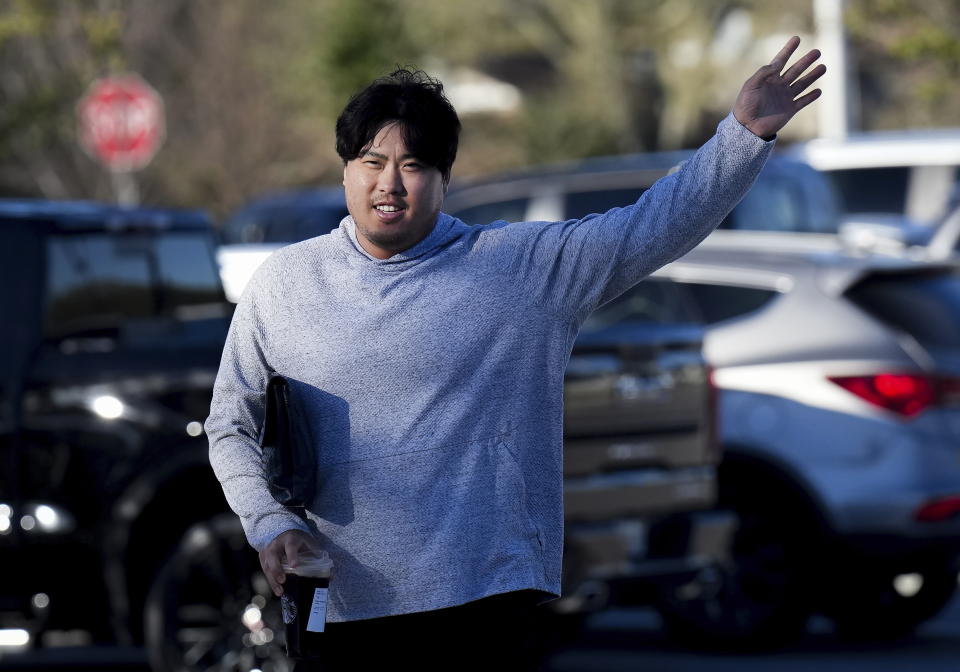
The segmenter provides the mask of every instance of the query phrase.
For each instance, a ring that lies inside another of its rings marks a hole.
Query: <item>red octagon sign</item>
[[[163,141],[165,129],[163,103],[158,93],[136,74],[128,74],[100,79],[94,82],[78,106],[81,141],[86,150],[113,172],[128,172],[137,170],[148,164]]]

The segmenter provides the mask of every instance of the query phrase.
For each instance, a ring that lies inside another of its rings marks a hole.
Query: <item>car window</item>
[[[778,231],[793,232],[806,230],[805,220],[806,210],[804,206],[803,195],[794,180],[777,177],[768,177],[758,180],[740,203],[722,225],[725,228],[756,231]]]
[[[510,222],[522,221],[525,219],[529,198],[521,198],[497,202],[486,203],[453,211],[449,213],[468,224],[475,225],[487,224],[494,221],[503,220]]]
[[[263,210],[258,213],[259,217],[256,225],[259,231],[258,242],[268,243],[289,242],[297,242],[297,229],[300,213],[290,207],[276,210]]]
[[[815,171],[805,166],[797,165],[789,168],[781,166],[779,170],[762,172],[753,187],[718,228],[757,231],[834,233],[838,231],[839,212],[838,198],[831,183]]]
[[[103,233],[54,235],[47,239],[47,295],[44,332],[47,337],[55,338],[91,330],[119,328],[127,321],[159,317],[179,318],[185,309],[206,306],[221,308],[225,305],[207,234],[201,233],[166,233],[161,235],[141,233],[119,235]]]
[[[326,234],[338,227],[343,218],[349,214],[345,206],[342,210],[330,209],[323,212],[315,212],[303,213],[296,223],[296,240],[306,240],[317,236]]]
[[[153,311],[154,298],[151,291],[150,260],[146,254],[119,250],[114,245],[115,241],[104,234],[53,236],[48,242],[48,297],[46,321],[47,336],[87,329],[117,327],[123,319],[148,317]]]
[[[883,168],[860,168],[828,171],[826,175],[832,180],[840,197],[842,213],[875,213],[886,212],[901,213],[905,212],[910,169],[906,167],[887,167]]]
[[[618,325],[633,323],[684,323],[691,324],[699,321],[697,312],[683,288],[675,282],[660,278],[651,278],[640,283],[618,297],[596,309],[583,323],[580,330],[581,334],[600,331]]]
[[[260,219],[254,211],[241,211],[226,221],[221,231],[222,240],[226,244],[240,244],[259,243],[263,242],[263,230],[260,224]]]
[[[348,213],[346,206],[319,206],[307,204],[286,204],[269,207],[265,206],[252,207],[241,211],[226,221],[221,234],[224,244],[275,243],[288,243],[297,242],[327,233],[336,228]]]
[[[214,256],[210,246],[210,238],[204,233],[188,233],[166,233],[157,237],[156,250],[160,280],[164,297],[164,312],[175,315],[182,307],[223,303],[221,283]]]
[[[924,345],[957,347],[960,343],[960,274],[954,273],[924,273],[909,275],[898,274],[870,276],[848,290],[847,296],[858,305],[885,323],[909,334]]]
[[[628,189],[612,189],[572,192],[565,195],[565,216],[569,219],[580,219],[590,214],[606,212],[613,208],[626,206],[636,202],[645,189],[641,188],[632,188]]]
[[[688,282],[683,282],[683,286],[688,290],[699,311],[703,323],[708,325],[749,314],[761,308],[778,296],[776,291],[756,288]]]

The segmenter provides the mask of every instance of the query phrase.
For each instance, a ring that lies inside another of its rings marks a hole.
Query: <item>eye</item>
[[[411,163],[407,163],[403,166],[408,170],[411,170],[416,171],[421,169],[422,165],[418,163],[414,162],[409,162]]]

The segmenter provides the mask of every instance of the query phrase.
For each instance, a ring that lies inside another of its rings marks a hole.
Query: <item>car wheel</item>
[[[798,539],[791,536],[797,529],[775,513],[761,512],[755,509],[735,508],[740,517],[740,525],[734,536],[729,560],[701,571],[694,581],[660,590],[658,606],[669,635],[686,645],[725,649],[764,649],[778,647],[799,637],[804,631],[811,612]]]
[[[248,672],[256,669],[265,672],[291,672],[292,664],[286,656],[283,641],[283,628],[278,601],[274,599],[260,568],[257,554],[248,546],[236,515],[222,514],[191,527],[156,576],[145,605],[145,638],[151,665],[155,672],[193,672],[201,670],[217,670],[221,672]]]
[[[871,640],[899,638],[911,634],[918,625],[939,613],[955,596],[958,586],[958,574],[955,564],[945,560],[923,563],[909,574],[886,570],[872,570],[861,567],[836,586],[833,598],[826,608],[826,615],[834,621],[838,634],[850,639]]]

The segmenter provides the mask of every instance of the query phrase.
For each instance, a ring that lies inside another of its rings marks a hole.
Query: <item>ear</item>
[[[348,163],[344,162],[343,177],[342,182],[343,186],[346,186],[346,178],[347,164]]]

